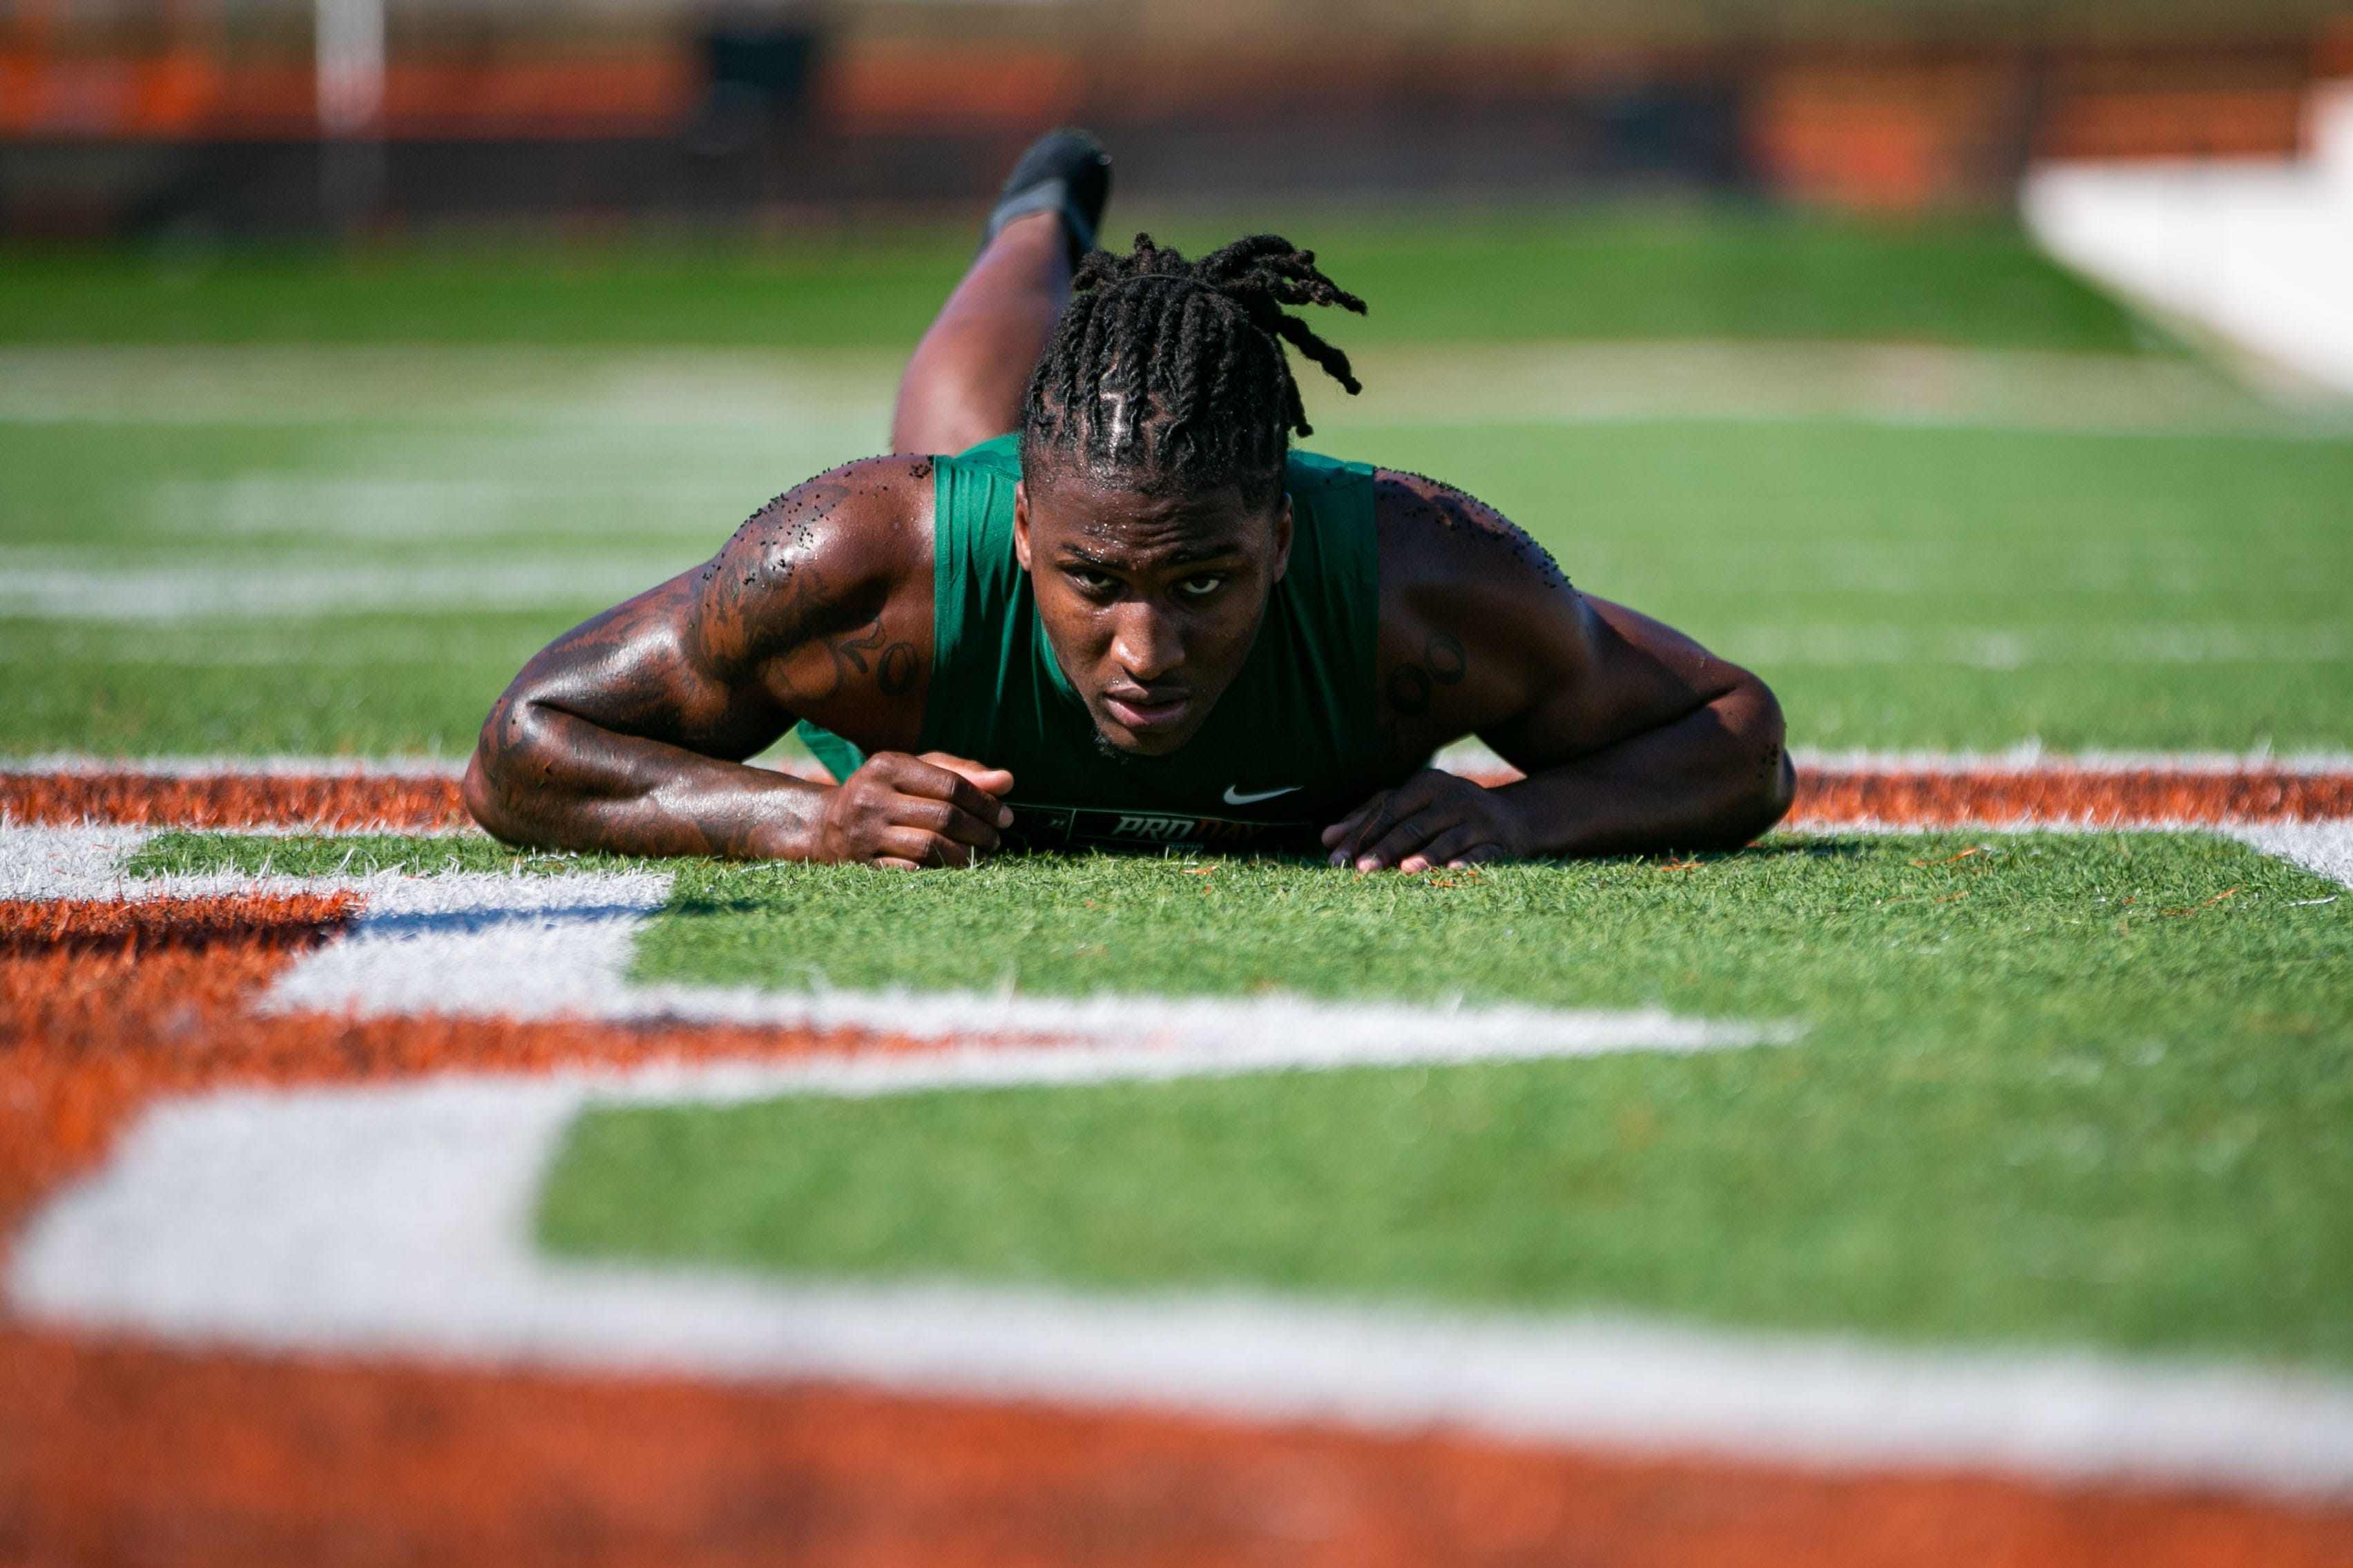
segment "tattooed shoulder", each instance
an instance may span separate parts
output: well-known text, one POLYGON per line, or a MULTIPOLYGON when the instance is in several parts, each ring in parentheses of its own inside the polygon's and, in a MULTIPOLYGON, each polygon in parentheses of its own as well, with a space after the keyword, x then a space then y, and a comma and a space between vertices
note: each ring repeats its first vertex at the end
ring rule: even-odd
MULTIPOLYGON (((829 471, 775 498, 752 514, 699 574, 698 630, 716 647, 754 656, 764 649, 859 634, 853 629, 875 621, 891 584, 902 575, 908 546, 905 489, 912 475, 903 459, 870 459, 829 471)), ((843 657, 865 657, 861 648, 843 657)))

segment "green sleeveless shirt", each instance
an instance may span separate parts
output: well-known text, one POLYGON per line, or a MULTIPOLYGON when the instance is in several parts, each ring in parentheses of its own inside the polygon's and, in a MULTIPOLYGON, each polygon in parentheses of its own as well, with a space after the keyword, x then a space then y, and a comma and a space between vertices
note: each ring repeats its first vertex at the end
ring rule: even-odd
MULTIPOLYGON (((1400 775, 1377 740, 1374 698, 1379 578, 1371 468, 1305 453, 1290 456, 1285 482, 1293 502, 1294 539, 1287 573, 1274 588, 1249 659, 1193 740, 1164 758, 1119 758, 1104 754, 1086 707, 1055 660, 1013 548, 1014 488, 1020 476, 1017 437, 1006 436, 934 463, 934 656, 919 750, 939 750, 1011 771, 1016 825, 1007 837, 1015 848, 1217 849, 1315 852, 1318 833, 1400 775)), ((848 741, 804 721, 798 733, 839 779, 864 760, 848 741)))

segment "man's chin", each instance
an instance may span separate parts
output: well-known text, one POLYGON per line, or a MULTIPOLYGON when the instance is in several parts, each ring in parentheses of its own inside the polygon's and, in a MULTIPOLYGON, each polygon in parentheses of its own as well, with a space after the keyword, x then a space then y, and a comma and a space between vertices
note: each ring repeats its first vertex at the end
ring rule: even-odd
POLYGON ((1167 755, 1184 747, 1201 728, 1198 721, 1187 724, 1180 729, 1165 731, 1153 730, 1138 731, 1118 724, 1099 714, 1094 716, 1094 742, 1099 752, 1114 761, 1135 762, 1167 755))

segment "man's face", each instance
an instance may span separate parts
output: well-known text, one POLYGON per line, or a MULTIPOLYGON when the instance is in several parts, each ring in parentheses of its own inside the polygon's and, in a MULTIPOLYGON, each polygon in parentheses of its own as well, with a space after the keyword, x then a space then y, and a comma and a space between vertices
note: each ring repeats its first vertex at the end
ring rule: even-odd
POLYGON ((1253 645, 1270 594, 1287 566, 1293 521, 1288 495, 1271 510, 1247 509, 1237 488, 1183 497, 1148 497, 1079 475, 1040 474, 1017 488, 1016 545, 1020 565, 1030 574, 1039 615, 1057 660, 1086 704, 1103 739, 1119 752, 1144 756, 1165 755, 1189 742, 1242 667, 1253 645))

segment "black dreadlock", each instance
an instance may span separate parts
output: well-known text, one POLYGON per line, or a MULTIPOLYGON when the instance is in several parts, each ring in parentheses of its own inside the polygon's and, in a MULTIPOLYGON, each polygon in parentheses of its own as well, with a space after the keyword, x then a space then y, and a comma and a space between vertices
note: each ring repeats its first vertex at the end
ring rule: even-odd
POLYGON ((1139 233, 1130 255, 1090 252, 1073 276, 1073 295, 1029 380, 1025 399, 1021 447, 1025 470, 1077 458, 1082 468, 1153 494, 1182 493, 1237 483, 1247 505, 1270 505, 1280 493, 1290 433, 1312 434, 1282 343, 1294 345, 1354 395, 1361 390, 1345 356, 1283 307, 1315 303, 1365 313, 1365 301, 1339 289, 1314 266, 1314 255, 1275 235, 1252 235, 1194 261, 1139 233))

